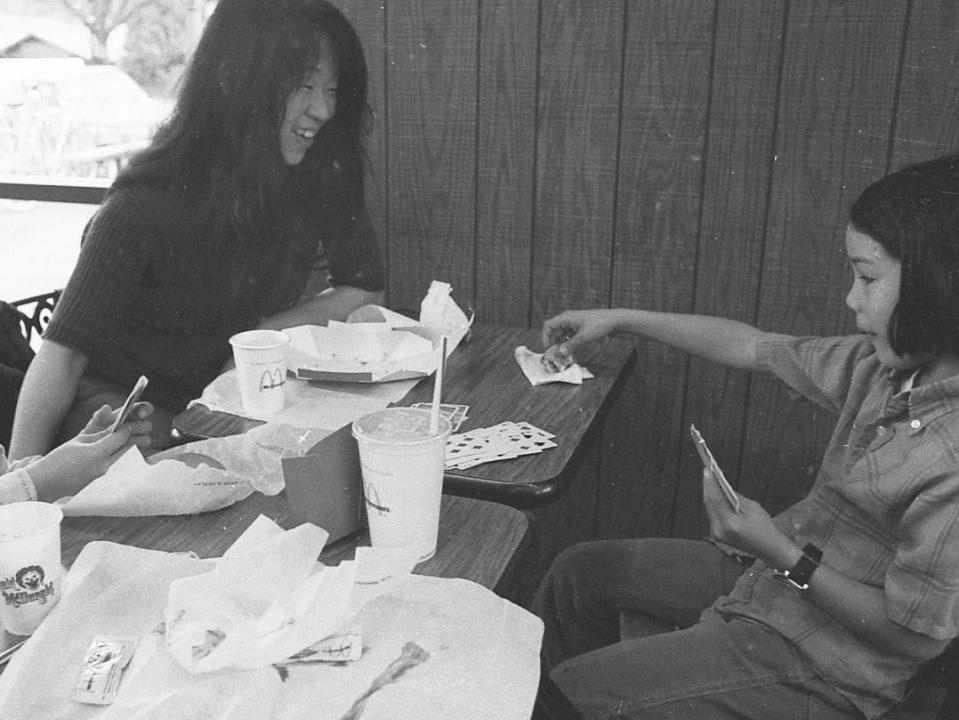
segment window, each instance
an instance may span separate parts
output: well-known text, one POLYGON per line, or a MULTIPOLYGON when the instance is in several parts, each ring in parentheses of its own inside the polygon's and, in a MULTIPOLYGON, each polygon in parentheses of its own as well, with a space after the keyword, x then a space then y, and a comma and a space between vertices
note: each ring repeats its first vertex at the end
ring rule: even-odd
POLYGON ((147 145, 154 131, 172 107, 175 84, 215 3, 202 0, 69 0, 5 0, 0 15, 0 227, 0 299, 13 300, 63 287, 75 263, 82 230, 112 179, 131 156, 147 145))

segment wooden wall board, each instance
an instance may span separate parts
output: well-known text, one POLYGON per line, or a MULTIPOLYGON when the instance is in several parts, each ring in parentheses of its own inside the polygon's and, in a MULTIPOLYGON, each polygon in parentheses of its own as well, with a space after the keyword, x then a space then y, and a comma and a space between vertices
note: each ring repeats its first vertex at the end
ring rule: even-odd
POLYGON ((471 0, 390 0, 387 11, 388 92, 387 165, 389 195, 388 240, 390 247, 389 298, 394 307, 417 308, 433 279, 450 283, 458 300, 473 297, 472 276, 475 214, 477 3, 471 0))
POLYGON ((594 306, 608 303, 619 124, 623 2, 592 3, 581 0, 542 0, 539 41, 540 50, 536 153, 536 193, 534 201, 533 297, 531 322, 535 324, 569 306, 594 306))
MULTIPOLYGON (((753 0, 739 3, 719 3, 716 19, 701 217, 695 279, 695 312, 754 324, 759 313, 758 298, 772 170, 778 90, 782 58, 785 3, 753 0)), ((705 436, 730 481, 741 487, 739 450, 746 417, 750 378, 747 373, 692 358, 685 381, 685 411, 679 431, 682 439, 671 534, 686 537, 702 537, 707 529, 701 486, 702 463, 683 429, 694 422, 705 436)))
POLYGON ((959 42, 959 12, 955 3, 947 0, 917 0, 910 4, 910 12, 904 44, 905 50, 902 62, 900 89, 896 107, 895 129, 892 135, 892 154, 891 169, 959 150, 959 42))
MULTIPOLYGON (((694 305, 697 238, 700 218, 715 4, 691 0, 684 2, 629 3, 624 54, 623 101, 615 234, 610 305, 689 313, 694 305)), ((648 529, 671 517, 677 485, 685 481, 678 476, 677 461, 689 435, 681 429, 687 358, 653 342, 638 342, 637 379, 628 385, 609 426, 603 481, 599 484, 600 532, 609 537, 634 534, 638 527, 648 529), (625 506, 635 509, 628 515, 621 511, 625 506)))
POLYGON ((487 0, 481 4, 479 61, 476 248, 474 270, 476 316, 486 323, 525 327, 530 324, 530 300, 532 293, 533 211, 535 156, 539 2, 515 2, 511 0, 487 0))

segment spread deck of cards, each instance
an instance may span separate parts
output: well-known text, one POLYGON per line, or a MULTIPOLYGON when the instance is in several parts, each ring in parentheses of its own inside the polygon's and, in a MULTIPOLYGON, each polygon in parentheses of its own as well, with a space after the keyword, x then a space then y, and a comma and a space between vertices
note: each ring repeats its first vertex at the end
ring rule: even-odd
POLYGON ((514 422, 506 421, 490 427, 474 429, 467 432, 452 435, 448 438, 445 465, 446 469, 465 469, 488 462, 510 459, 525 455, 534 454, 557 446, 552 439, 554 435, 527 422, 514 422))

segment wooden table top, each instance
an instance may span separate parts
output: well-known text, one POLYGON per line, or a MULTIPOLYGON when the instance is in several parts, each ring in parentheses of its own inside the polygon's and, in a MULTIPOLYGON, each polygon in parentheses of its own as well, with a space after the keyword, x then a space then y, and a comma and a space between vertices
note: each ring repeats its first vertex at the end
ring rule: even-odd
MULTIPOLYGON (((69 567, 88 541, 105 540, 146 548, 171 552, 194 552, 202 558, 219 557, 260 514, 268 517, 287 530, 298 524, 291 518, 285 493, 268 496, 257 493, 227 508, 202 514, 158 517, 64 517, 61 528, 62 561, 69 567)), ((453 496, 443 496, 436 554, 416 567, 415 572, 431 576, 468 579, 493 589, 526 536, 530 523, 522 511, 495 503, 453 496)), ((356 546, 369 544, 368 534, 362 533, 344 538, 327 547, 319 559, 331 565, 352 558, 356 546)))
MULTIPOLYGON (((523 345, 535 350, 539 344, 539 330, 479 326, 473 328, 468 343, 465 339, 450 356, 445 369, 443 403, 469 405, 468 416, 458 431, 491 426, 504 421, 524 421, 555 434, 556 447, 537 454, 483 464, 464 470, 448 470, 445 475, 444 492, 463 496, 497 501, 523 508, 547 504, 558 495, 588 440, 613 402, 635 363, 635 350, 628 341, 610 338, 586 367, 596 376, 579 386, 560 382, 532 387, 514 358, 514 348, 523 345)), ((195 406, 174 418, 174 428, 188 437, 215 437, 243 432, 261 423, 195 406)), ((433 376, 421 380, 397 405, 432 401, 433 376)))

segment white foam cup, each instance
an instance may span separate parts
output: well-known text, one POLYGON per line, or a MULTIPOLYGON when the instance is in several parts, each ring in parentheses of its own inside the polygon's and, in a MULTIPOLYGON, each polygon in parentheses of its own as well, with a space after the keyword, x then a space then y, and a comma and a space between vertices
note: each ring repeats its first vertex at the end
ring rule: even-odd
POLYGON ((7 632, 18 635, 31 635, 60 599, 62 574, 60 537, 60 525, 63 515, 60 507, 49 503, 28 501, 0 506, 0 619, 7 632))
POLYGON ((250 415, 256 417, 271 415, 280 411, 284 406, 287 363, 287 346, 290 340, 288 334, 274 330, 250 330, 233 335, 230 339, 237 371, 241 399, 244 411, 250 415))
POLYGON ((371 543, 375 547, 410 547, 420 561, 430 558, 436 549, 447 437, 451 431, 450 421, 440 416, 437 431, 430 432, 430 410, 397 407, 383 409, 364 416, 353 422, 352 431, 358 445, 371 543))

